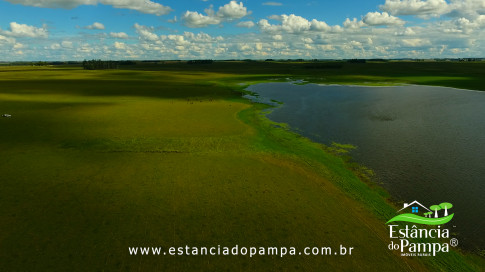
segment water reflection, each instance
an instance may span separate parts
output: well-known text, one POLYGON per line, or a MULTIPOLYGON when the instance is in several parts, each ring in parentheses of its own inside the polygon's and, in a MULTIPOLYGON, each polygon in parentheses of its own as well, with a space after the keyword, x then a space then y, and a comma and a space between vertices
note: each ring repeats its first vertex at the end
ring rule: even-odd
POLYGON ((466 91, 449 88, 424 86, 370 87, 307 84, 301 85, 286 83, 266 83, 250 86, 248 90, 257 93, 264 99, 275 99, 285 104, 269 114, 269 118, 277 122, 284 122, 313 140, 328 144, 332 142, 349 143, 359 147, 352 155, 359 162, 373 169, 385 188, 397 199, 404 201, 419 200, 429 205, 446 201, 453 203, 455 231, 460 233, 460 244, 470 248, 485 248, 485 237, 479 233, 485 226, 484 194, 485 190, 485 165, 483 161, 485 149, 485 92, 466 91))

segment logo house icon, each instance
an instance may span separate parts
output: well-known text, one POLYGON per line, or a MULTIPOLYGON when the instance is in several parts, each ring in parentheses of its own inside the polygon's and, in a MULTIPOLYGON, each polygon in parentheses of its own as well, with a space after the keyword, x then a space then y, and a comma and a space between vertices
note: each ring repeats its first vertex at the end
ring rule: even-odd
POLYGON ((431 212, 431 210, 430 210, 423 205, 417 201, 416 200, 410 203, 411 204, 405 203, 403 204, 403 208, 398 211, 399 212, 401 212, 408 209, 409 208, 411 208, 412 213, 415 214, 419 214, 419 212, 420 210, 424 212, 424 211, 431 212), (423 209, 420 209, 421 208, 423 209))
POLYGON ((404 203, 403 207, 398 212, 403 212, 403 213, 393 217, 386 224, 397 221, 415 223, 429 225, 440 225, 449 222, 453 217, 455 213, 448 215, 448 210, 454 206, 451 203, 445 202, 438 205, 433 205, 428 208, 415 200, 410 203, 404 203), (438 211, 444 210, 443 217, 440 217, 438 211))

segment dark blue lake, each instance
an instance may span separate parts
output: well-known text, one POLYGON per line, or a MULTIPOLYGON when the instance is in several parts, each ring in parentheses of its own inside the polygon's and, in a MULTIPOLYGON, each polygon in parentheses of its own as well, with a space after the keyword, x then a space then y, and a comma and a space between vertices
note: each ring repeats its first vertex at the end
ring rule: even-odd
POLYGON ((412 85, 408 86, 376 87, 307 84, 299 85, 288 83, 264 83, 251 86, 247 90, 257 93, 262 99, 282 101, 283 105, 273 110, 268 116, 273 121, 286 123, 303 135, 315 141, 327 144, 333 142, 353 144, 359 148, 351 154, 356 161, 374 170, 376 174, 376 180, 382 184, 396 200, 409 203, 416 200, 427 206, 449 201, 455 206, 449 211, 455 213, 452 232, 458 232, 460 244, 470 249, 485 248, 485 235, 480 234, 485 226, 485 92, 461 90, 452 88, 412 85))

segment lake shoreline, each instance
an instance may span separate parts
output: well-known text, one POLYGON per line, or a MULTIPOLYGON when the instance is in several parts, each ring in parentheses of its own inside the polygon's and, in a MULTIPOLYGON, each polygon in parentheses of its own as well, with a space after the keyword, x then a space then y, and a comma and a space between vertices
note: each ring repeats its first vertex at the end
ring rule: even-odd
MULTIPOLYGON (((256 96, 250 94, 255 93, 255 89, 250 87, 255 85, 249 85, 251 86, 246 86, 245 91, 249 94, 245 98, 249 99, 254 102, 263 103, 273 107, 272 109, 266 112, 265 116, 270 120, 278 122, 283 122, 294 133, 300 134, 305 137, 309 136, 304 133, 302 134, 301 128, 295 128, 290 124, 285 122, 280 119, 276 120, 271 118, 271 114, 280 107, 285 107, 284 101, 279 100, 280 102, 274 104, 274 99, 279 99, 276 97, 264 97, 264 95, 257 94, 256 96)), ((404 198, 396 196, 387 189, 380 184, 375 183, 379 179, 378 175, 377 179, 372 182, 372 186, 376 185, 380 187, 380 189, 386 191, 389 195, 386 199, 390 204, 392 206, 396 209, 405 202, 404 198)), ((305 85, 332 86, 336 86, 340 87, 344 86, 353 87, 367 87, 371 88, 376 86, 356 85, 334 84, 319 84, 310 82, 305 85)), ((411 87, 415 86, 435 88, 437 86, 427 86, 411 84, 407 84, 402 86, 397 86, 393 85, 392 87, 411 87)), ((476 252, 476 249, 460 246, 461 249, 471 253, 476 252)), ((481 91, 462 89, 451 87, 450 89, 471 91, 477 93, 481 93, 481 91)), ((326 144, 311 137, 308 137, 311 141, 326 144)), ((279 82, 267 82, 270 83, 274 83, 278 84, 279 82)), ((292 81, 287 83, 294 85, 292 81)), ((377 86, 380 87, 389 87, 391 86, 377 86)), ((367 181, 363 183, 365 183, 370 186, 367 181)), ((360 161, 359 164, 363 164, 360 161)))

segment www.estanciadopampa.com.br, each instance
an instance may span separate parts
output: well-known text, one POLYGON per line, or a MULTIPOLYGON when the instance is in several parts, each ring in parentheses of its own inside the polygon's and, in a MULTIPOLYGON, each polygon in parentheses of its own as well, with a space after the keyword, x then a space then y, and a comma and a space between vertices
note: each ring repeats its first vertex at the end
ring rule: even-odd
POLYGON ((300 250, 294 247, 241 247, 237 245, 231 247, 221 246, 206 247, 200 246, 197 247, 185 245, 187 246, 163 248, 165 247, 128 247, 129 253, 131 255, 139 255, 154 256, 158 255, 163 256, 246 256, 250 257, 257 256, 277 256, 281 257, 290 256, 350 256, 354 247, 348 247, 340 245, 338 249, 333 249, 330 247, 306 247, 300 250))

